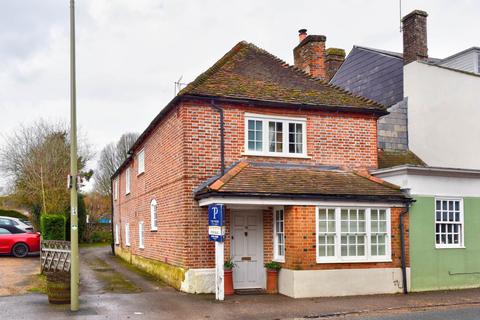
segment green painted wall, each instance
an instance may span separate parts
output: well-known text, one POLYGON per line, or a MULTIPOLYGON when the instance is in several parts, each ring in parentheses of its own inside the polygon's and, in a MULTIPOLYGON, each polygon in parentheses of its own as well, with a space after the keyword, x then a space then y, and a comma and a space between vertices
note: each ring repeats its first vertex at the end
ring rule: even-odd
POLYGON ((435 197, 415 197, 416 201, 410 209, 410 251, 411 273, 411 291, 418 291, 480 287, 480 198, 464 198, 464 238, 465 248, 453 249, 435 249, 435 223, 434 219, 435 197), (451 273, 458 273, 452 276, 451 273))

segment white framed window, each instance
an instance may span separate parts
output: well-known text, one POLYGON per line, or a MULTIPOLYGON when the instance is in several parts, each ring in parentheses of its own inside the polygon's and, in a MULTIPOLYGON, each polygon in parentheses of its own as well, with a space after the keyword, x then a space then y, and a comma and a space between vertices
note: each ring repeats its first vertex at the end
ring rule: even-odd
POLYGON ((118 245, 120 244, 120 240, 119 237, 120 239, 119 225, 117 224, 115 224, 115 244, 118 245))
POLYGON ((436 248, 464 248, 464 227, 463 204, 463 199, 455 198, 435 198, 435 244, 436 248))
POLYGON ((317 247, 317 263, 348 262, 386 262, 391 261, 391 244, 390 209, 386 208, 324 207, 317 207, 316 219, 317 247))
POLYGON ((119 183, 118 178, 116 178, 114 179, 113 188, 114 200, 118 200, 119 188, 119 183))
POLYGON ((131 169, 129 166, 126 170, 126 174, 125 175, 126 179, 125 186, 125 193, 126 195, 130 194, 131 190, 131 169))
POLYGON ((137 173, 139 175, 145 172, 145 154, 144 150, 141 150, 138 154, 137 158, 138 162, 137 173))
POLYGON ((297 118, 251 114, 247 113, 245 116, 245 154, 251 155, 289 157, 307 157, 306 146, 306 118, 297 118))
POLYGON ((285 262, 285 240, 284 217, 284 207, 274 207, 273 213, 274 239, 274 260, 278 262, 285 262))
POLYGON ((140 222, 139 223, 139 248, 144 248, 144 222, 142 221, 140 222))
POLYGON ((151 231, 156 231, 157 229, 157 203, 155 199, 153 199, 150 204, 150 209, 151 231))
POLYGON ((130 230, 129 223, 126 223, 125 226, 125 244, 126 246, 130 246, 131 245, 130 240, 130 230))

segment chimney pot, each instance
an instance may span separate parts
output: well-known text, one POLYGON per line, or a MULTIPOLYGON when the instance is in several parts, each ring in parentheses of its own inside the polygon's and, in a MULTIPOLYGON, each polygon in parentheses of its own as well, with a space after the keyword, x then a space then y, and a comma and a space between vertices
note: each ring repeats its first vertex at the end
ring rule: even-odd
POLYGON ((307 36, 307 29, 301 29, 297 32, 299 32, 299 42, 302 42, 307 36))
POLYGON ((411 62, 419 60, 424 60, 428 59, 427 30, 427 12, 419 10, 415 10, 402 18, 403 28, 403 57, 405 65, 411 62))

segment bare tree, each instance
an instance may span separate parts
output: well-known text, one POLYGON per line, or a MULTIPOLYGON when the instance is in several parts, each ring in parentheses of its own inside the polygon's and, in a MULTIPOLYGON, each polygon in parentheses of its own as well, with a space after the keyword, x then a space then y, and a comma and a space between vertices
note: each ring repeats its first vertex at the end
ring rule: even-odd
MULTIPOLYGON (((34 215, 35 223, 40 213, 64 213, 68 211, 69 205, 69 194, 66 188, 66 178, 69 173, 70 163, 70 150, 68 128, 64 123, 50 123, 43 121, 39 121, 30 126, 21 126, 10 135, 5 137, 5 144, 0 150, 0 170, 7 176, 9 188, 12 193, 12 197, 18 205, 31 211, 34 215)), ((84 171, 86 163, 91 157, 88 146, 84 140, 80 138, 78 163, 81 175, 88 178, 93 173, 84 171)))
POLYGON ((128 156, 128 152, 134 143, 138 138, 138 133, 124 133, 117 143, 111 143, 105 146, 100 153, 98 164, 94 177, 95 181, 95 185, 94 187, 95 191, 103 195, 111 196, 111 177, 128 156))

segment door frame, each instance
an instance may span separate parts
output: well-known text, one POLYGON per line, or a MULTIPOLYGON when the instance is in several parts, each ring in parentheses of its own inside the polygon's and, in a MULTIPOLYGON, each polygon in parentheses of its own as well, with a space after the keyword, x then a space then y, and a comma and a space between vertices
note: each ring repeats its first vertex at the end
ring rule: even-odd
POLYGON ((266 289, 266 280, 264 264, 264 219, 263 210, 260 208, 238 208, 236 209, 230 209, 230 221, 229 225, 230 231, 230 254, 232 258, 234 255, 234 243, 235 239, 232 239, 234 229, 233 226, 234 221, 234 217, 235 212, 245 212, 247 211, 252 212, 256 212, 259 216, 260 219, 258 219, 259 224, 258 228, 261 241, 258 241, 259 251, 259 276, 258 283, 260 283, 260 287, 242 288, 237 289, 266 289))

